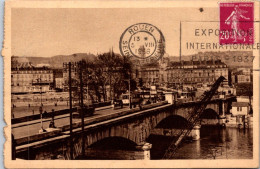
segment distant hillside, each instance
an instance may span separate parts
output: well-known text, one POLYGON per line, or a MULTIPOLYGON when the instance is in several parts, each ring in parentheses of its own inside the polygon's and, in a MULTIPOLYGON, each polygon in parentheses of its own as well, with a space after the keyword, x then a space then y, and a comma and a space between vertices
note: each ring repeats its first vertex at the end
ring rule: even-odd
MULTIPOLYGON (((210 61, 212 57, 216 59, 220 59, 223 62, 228 65, 229 68, 248 67, 252 67, 253 63, 252 60, 253 52, 237 51, 229 51, 227 52, 200 52, 196 54, 192 55, 185 55, 180 58, 184 61, 189 61, 193 59, 195 61, 200 60, 204 60, 205 56, 210 61), (238 60, 242 58, 242 61, 238 60)), ((77 54, 67 55, 59 55, 51 57, 22 57, 14 56, 13 55, 12 60, 14 59, 21 63, 24 62, 31 62, 32 65, 43 64, 49 64, 51 67, 56 68, 62 68, 64 62, 76 62, 81 60, 84 59, 88 61, 94 61, 96 57, 97 56, 93 54, 81 53, 75 53, 77 54)), ((170 62, 177 62, 181 59, 177 56, 168 56, 168 55, 164 58, 168 58, 170 62)), ((115 54, 118 55, 120 54, 115 54)))
MULTIPOLYGON (((253 65, 252 58, 253 60, 253 52, 241 51, 228 51, 226 52, 199 52, 198 54, 182 56, 182 58, 181 59, 185 61, 189 61, 193 59, 193 60, 197 61, 198 60, 204 60, 204 58, 208 58, 208 60, 211 60, 212 57, 216 59, 219 59, 226 64, 231 68, 244 67, 252 67, 253 65)), ((173 62, 180 61, 180 58, 176 56, 169 56, 170 61, 173 62)))
POLYGON ((92 54, 82 53, 75 53, 77 54, 67 55, 59 55, 51 57, 15 57, 15 59, 19 62, 23 62, 26 60, 30 62, 31 62, 32 65, 43 64, 48 64, 52 67, 57 68, 62 68, 64 62, 75 62, 79 61, 83 59, 90 61, 95 61, 93 60, 97 57, 96 56, 92 54))

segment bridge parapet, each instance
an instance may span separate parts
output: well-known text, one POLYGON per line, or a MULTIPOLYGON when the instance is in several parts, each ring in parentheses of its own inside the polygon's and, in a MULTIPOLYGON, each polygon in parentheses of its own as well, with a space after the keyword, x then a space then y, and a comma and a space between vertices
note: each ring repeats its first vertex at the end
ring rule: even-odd
MULTIPOLYGON (((89 123, 85 127, 84 133, 85 141, 86 142, 82 143, 82 132, 81 128, 77 128, 73 129, 73 157, 70 157, 70 140, 69 131, 63 130, 62 135, 58 135, 54 137, 39 141, 34 142, 29 144, 16 147, 18 157, 26 159, 55 159, 59 158, 66 159, 75 159, 81 155, 81 150, 82 144, 86 144, 85 145, 87 152, 91 145, 97 142, 106 138, 113 137, 120 137, 124 138, 133 142, 137 145, 144 145, 146 140, 160 122, 164 119, 170 116, 177 115, 186 118, 188 113, 192 110, 193 106, 197 104, 202 104, 199 102, 188 102, 190 103, 179 104, 158 104, 158 107, 147 107, 140 111, 134 111, 140 108, 134 109, 120 116, 115 117, 107 119, 97 122, 89 123)), ((214 100, 210 102, 209 107, 213 108, 218 110, 220 100, 214 100)), ((144 158, 149 157, 149 149, 144 148, 143 150, 144 158)), ((225 99, 221 101, 225 104, 225 99)), ((89 151, 94 151, 93 149, 89 149, 89 151)), ((196 133, 199 137, 199 132, 196 133)))

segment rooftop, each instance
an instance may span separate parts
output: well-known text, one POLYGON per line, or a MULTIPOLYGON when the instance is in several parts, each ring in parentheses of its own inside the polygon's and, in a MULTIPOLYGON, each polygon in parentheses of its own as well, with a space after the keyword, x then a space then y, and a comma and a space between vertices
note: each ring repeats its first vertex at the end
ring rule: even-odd
POLYGON ((174 62, 170 62, 169 67, 174 66, 190 66, 195 65, 199 66, 201 65, 205 66, 206 64, 206 66, 217 65, 224 65, 222 66, 227 65, 220 60, 209 60, 207 61, 188 61, 174 62))
POLYGON ((232 105, 232 107, 248 107, 249 105, 249 103, 247 102, 233 102, 232 105))

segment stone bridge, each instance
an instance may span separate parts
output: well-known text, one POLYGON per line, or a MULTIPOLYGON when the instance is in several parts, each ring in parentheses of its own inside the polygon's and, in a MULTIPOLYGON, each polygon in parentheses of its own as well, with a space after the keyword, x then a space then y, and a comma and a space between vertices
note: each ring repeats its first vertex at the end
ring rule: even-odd
MULTIPOLYGON (((65 131, 61 135, 51 138, 49 138, 33 143, 16 147, 16 157, 24 159, 35 159, 39 160, 44 159, 129 159, 150 159, 150 150, 153 146, 145 141, 152 134, 156 134, 168 129, 177 131, 179 129, 183 128, 188 121, 186 119, 191 111, 192 111, 195 105, 199 104, 199 102, 193 102, 178 104, 168 104, 164 103, 155 103, 159 106, 152 108, 138 111, 108 120, 85 126, 85 129, 83 135, 80 127, 73 130, 73 137, 72 141, 73 148, 72 152, 73 156, 71 156, 70 139, 69 131, 65 131), (83 143, 85 147, 85 153, 82 157, 82 147, 83 143)), ((223 100, 213 100, 210 102, 202 115, 202 119, 214 119, 209 124, 216 124, 220 122, 219 117, 224 116, 226 112, 229 112, 231 101, 228 99, 223 100)), ((196 132, 200 128, 196 128, 195 132, 195 139, 199 139, 199 132, 196 132)))

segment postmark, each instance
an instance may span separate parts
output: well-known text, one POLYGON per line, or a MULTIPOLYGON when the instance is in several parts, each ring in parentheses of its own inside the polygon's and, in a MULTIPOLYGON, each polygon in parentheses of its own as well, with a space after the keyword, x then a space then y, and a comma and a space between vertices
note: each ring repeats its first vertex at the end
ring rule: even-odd
POLYGON ((254 3, 252 2, 238 2, 234 3, 220 3, 220 29, 219 40, 220 44, 254 44, 254 3))
POLYGON ((123 33, 120 38, 119 46, 121 54, 124 56, 136 59, 140 61, 141 62, 137 62, 141 64, 156 62, 157 61, 164 55, 165 51, 165 39, 161 31, 155 26, 151 24, 147 23, 138 23, 133 25, 132 25, 126 29, 123 33))

